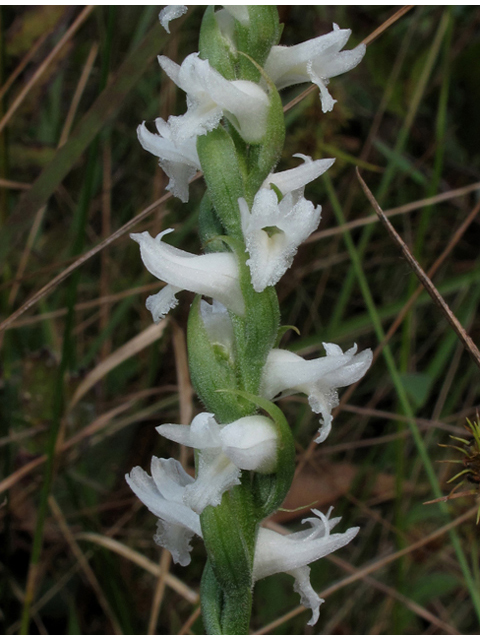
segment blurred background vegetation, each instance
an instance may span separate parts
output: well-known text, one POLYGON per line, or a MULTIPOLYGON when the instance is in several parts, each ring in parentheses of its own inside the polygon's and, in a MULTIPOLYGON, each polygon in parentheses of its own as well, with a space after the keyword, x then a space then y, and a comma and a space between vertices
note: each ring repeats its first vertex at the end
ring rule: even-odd
MULTIPOLYGON (((196 49, 202 8, 194 6, 168 37, 157 23, 158 7, 0 7, 0 196, 2 277, 0 303, 4 320, 47 285, 46 292, 1 335, 0 471, 0 623, 5 634, 24 629, 36 634, 203 633, 197 595, 206 552, 197 539, 190 567, 180 568, 153 541, 156 520, 128 489, 123 476, 137 463, 147 469, 152 455, 181 457, 192 470, 192 455, 155 434, 156 424, 186 420, 201 409, 189 385, 184 349, 189 294, 161 326, 154 328, 143 302, 160 287, 144 268, 129 234, 111 235, 164 195, 167 179, 136 140, 135 127, 142 121, 185 112, 185 98, 159 70, 155 54, 164 54, 178 62, 196 49), (103 247, 69 272, 64 271, 106 238, 103 247)), ((298 473, 286 507, 300 511, 279 511, 272 526, 296 528, 312 505, 342 516, 341 531, 356 524, 362 528, 352 545, 312 566, 312 585, 326 597, 319 623, 312 631, 288 575, 278 575, 256 584, 251 630, 264 633, 389 634, 478 632, 480 611, 479 553, 475 495, 428 506, 424 502, 449 493, 448 479, 463 468, 461 463, 438 464, 440 459, 462 459, 461 452, 438 448, 452 436, 467 437, 465 418, 474 418, 478 399, 478 370, 427 293, 422 290, 409 310, 404 309, 419 283, 372 211, 354 176, 356 166, 425 271, 437 261, 434 283, 476 343, 480 338, 477 308, 480 298, 480 229, 476 215, 480 181, 480 10, 476 7, 427 7, 413 8, 370 43, 361 66, 331 82, 331 94, 339 101, 331 114, 322 114, 317 90, 287 112, 287 141, 280 169, 294 167, 293 152, 338 159, 326 178, 308 186, 306 196, 323 207, 322 222, 278 286, 284 324, 297 325, 301 336, 289 331, 281 344, 308 357, 322 355, 322 342, 376 349, 395 324, 370 371, 354 390, 344 390, 332 433, 323 446, 311 446, 318 424, 303 397, 281 401, 298 443, 298 473)), ((348 49, 370 35, 396 11, 392 6, 281 6, 282 44, 293 44, 327 32, 334 22, 353 31, 348 49)), ((169 198, 152 208, 134 228, 155 233, 171 225, 176 231, 171 241, 192 252, 200 252, 195 226, 204 185, 194 182, 188 206, 169 198)), ((285 93, 285 103, 305 88, 299 86, 285 93)))

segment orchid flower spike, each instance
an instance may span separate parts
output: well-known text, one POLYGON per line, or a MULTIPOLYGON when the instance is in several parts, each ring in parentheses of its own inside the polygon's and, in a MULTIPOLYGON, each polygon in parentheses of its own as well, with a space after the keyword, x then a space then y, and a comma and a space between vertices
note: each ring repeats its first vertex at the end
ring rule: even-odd
POLYGON ((304 160, 304 164, 293 169, 269 175, 255 197, 251 212, 244 198, 239 199, 242 229, 250 258, 246 261, 250 268, 253 288, 259 293, 268 286, 275 285, 291 265, 299 246, 319 225, 321 213, 321 206, 316 207, 303 197, 305 185, 320 176, 334 163, 334 159, 327 159, 312 161, 311 157, 301 154, 294 155, 304 160), (273 184, 283 197, 279 203, 276 191, 269 187, 273 184))
POLYGON ((186 489, 195 482, 185 471, 179 462, 173 459, 160 459, 153 456, 151 464, 151 477, 139 466, 132 469, 131 473, 126 475, 127 482, 132 490, 154 515, 158 517, 157 532, 154 539, 157 544, 166 548, 171 552, 174 562, 184 566, 190 564, 190 541, 194 534, 202 536, 200 521, 198 514, 184 504, 183 499, 186 489))
POLYGON ((174 247, 162 241, 162 237, 174 229, 169 229, 157 235, 155 239, 147 232, 131 234, 131 238, 140 244, 141 257, 148 271, 161 280, 167 282, 167 286, 158 293, 147 298, 146 304, 147 308, 152 314, 154 322, 158 322, 173 308, 179 303, 175 295, 183 289, 202 295, 208 296, 218 300, 237 315, 244 315, 244 303, 239 282, 238 266, 234 254, 225 252, 207 254, 198 256, 174 247))
POLYGON ((252 416, 244 417, 224 426, 218 424, 211 413, 201 413, 194 418, 191 425, 164 424, 156 428, 159 433, 173 441, 197 449, 198 453, 198 467, 196 480, 186 488, 183 499, 184 504, 200 514, 207 505, 216 506, 220 504, 223 493, 235 485, 240 484, 240 474, 242 469, 256 471, 262 473, 270 473, 275 470, 277 459, 277 435, 272 421, 264 416, 252 416))
POLYGON ((181 116, 170 116, 168 121, 174 138, 178 143, 195 136, 203 135, 217 127, 223 115, 229 119, 247 143, 259 143, 265 134, 269 104, 269 99, 265 91, 258 85, 250 81, 238 80, 228 81, 219 72, 212 68, 207 60, 202 60, 196 52, 188 56, 180 66, 164 56, 158 56, 160 65, 167 75, 183 90, 187 93, 187 113, 181 116))
POLYGON ((334 23, 333 31, 327 34, 290 47, 282 46, 273 46, 265 64, 265 71, 275 84, 279 90, 292 85, 311 81, 319 87, 323 113, 331 111, 336 101, 332 97, 328 91, 327 87, 330 78, 335 77, 352 69, 359 64, 366 52, 366 46, 362 44, 358 45, 355 49, 347 51, 341 51, 347 42, 351 34, 351 29, 341 29, 334 23))
POLYGON ((337 389, 354 383, 361 379, 372 363, 372 354, 371 349, 367 349, 356 355, 357 349, 356 345, 344 353, 339 346, 329 343, 323 343, 327 356, 308 361, 290 351, 279 349, 274 349, 270 352, 262 375, 261 394, 270 399, 281 393, 283 397, 298 392, 302 392, 308 395, 308 401, 312 410, 322 415, 321 426, 315 442, 320 443, 327 438, 331 430, 332 417, 331 410, 339 404, 337 389))
POLYGON ((254 581, 281 572, 287 572, 295 578, 294 589, 301 597, 301 604, 312 611, 312 617, 307 624, 314 625, 319 619, 319 607, 324 601, 320 599, 312 587, 309 579, 310 571, 309 564, 347 545, 357 534, 360 528, 354 527, 341 534, 330 534, 331 530, 342 518, 329 519, 331 508, 326 516, 317 510, 312 510, 315 517, 304 519, 301 523, 308 523, 311 528, 287 535, 283 535, 264 527, 260 528, 257 540, 254 559, 253 573, 254 581))
POLYGON ((188 11, 188 7, 184 5, 168 5, 163 8, 159 14, 159 20, 166 32, 170 34, 169 22, 182 16, 188 11))
POLYGON ((159 165, 170 179, 166 189, 170 191, 184 203, 188 202, 189 196, 189 182, 201 167, 196 147, 197 137, 188 138, 180 142, 176 142, 173 138, 170 124, 166 122, 161 118, 157 118, 154 123, 159 134, 152 133, 147 129, 145 122, 138 126, 137 131, 138 138, 143 148, 159 158, 159 165))

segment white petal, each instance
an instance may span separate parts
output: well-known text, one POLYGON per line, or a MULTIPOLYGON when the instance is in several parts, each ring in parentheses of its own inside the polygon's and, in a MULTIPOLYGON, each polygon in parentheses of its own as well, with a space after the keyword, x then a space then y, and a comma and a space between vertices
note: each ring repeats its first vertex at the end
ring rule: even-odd
POLYGON ((285 536, 271 530, 261 527, 259 531, 255 553, 253 573, 255 581, 267 576, 282 572, 289 572, 309 564, 327 555, 336 551, 347 544, 357 535, 359 528, 355 527, 348 529, 344 534, 333 534, 322 532, 314 536, 309 536, 302 540, 285 536))
POLYGON ((300 244, 318 227, 321 213, 321 207, 316 207, 309 201, 302 197, 295 198, 290 191, 279 203, 274 190, 261 188, 257 193, 250 213, 243 197, 239 199, 242 229, 250 258, 247 262, 250 268, 252 279, 252 285, 257 292, 261 292, 268 286, 276 284, 290 266, 300 244))
POLYGON ((169 550, 172 555, 173 561, 183 566, 187 566, 191 560, 190 552, 192 549, 190 542, 194 534, 190 530, 178 525, 173 525, 163 520, 159 519, 157 522, 157 531, 154 536, 154 540, 156 544, 169 550))
POLYGON ((146 301, 146 308, 152 313, 153 320, 157 325, 168 313, 172 309, 178 305, 178 300, 175 295, 182 290, 181 289, 167 284, 159 293, 149 296, 146 301))
POLYGON ((263 473, 271 473, 275 470, 277 462, 277 434, 272 421, 264 416, 248 416, 235 421, 223 427, 220 432, 220 438, 224 454, 240 469, 257 471, 263 473))
POLYGON ((322 599, 321 599, 312 587, 310 580, 310 567, 300 567, 300 568, 287 572, 295 578, 294 587, 294 591, 301 596, 301 604, 306 608, 312 609, 312 616, 307 624, 312 626, 316 624, 319 618, 319 613, 320 605, 326 602, 322 599))
POLYGON ((336 159, 322 159, 314 161, 308 156, 301 154, 294 154, 294 157, 298 157, 304 160, 304 164, 289 170, 270 174, 263 183, 262 188, 268 188, 272 183, 285 195, 289 192, 300 189, 317 178, 328 170, 334 163, 336 159))
POLYGON ((204 412, 197 415, 193 420, 191 425, 167 424, 162 425, 156 428, 157 432, 173 441, 183 445, 198 449, 221 449, 220 431, 220 427, 215 420, 213 414, 204 412))
MULTIPOLYGON (((197 535, 201 535, 200 521, 197 514, 180 501, 174 500, 164 496, 159 490, 154 480, 144 471, 139 467, 135 467, 126 477, 127 482, 132 490, 152 513, 164 521, 173 525, 180 526, 188 529, 197 535)), ((153 466, 158 459, 152 458, 152 466, 153 466)), ((169 461, 159 460, 160 465, 169 461)), ((181 492, 181 496, 183 497, 186 486, 181 492)))
POLYGON ((168 25, 171 20, 179 18, 187 12, 188 7, 184 5, 168 5, 163 8, 159 14, 159 20, 164 29, 170 34, 169 26, 168 25))
MULTIPOLYGON (((244 315, 244 304, 239 282, 238 267, 233 253, 213 253, 197 256, 176 248, 162 241, 162 237, 173 230, 168 229, 153 239, 148 232, 131 234, 131 238, 139 243, 143 262, 148 270, 158 278, 179 289, 183 289, 214 298, 238 315, 244 315)), ((153 301, 150 306, 155 307, 153 301)))
POLYGON ((198 454, 198 466, 197 477, 194 483, 186 489, 184 500, 185 504, 194 511, 199 514, 208 506, 218 506, 222 499, 223 493, 234 486, 240 484, 240 469, 230 461, 230 459, 221 452, 216 453, 214 449, 203 449, 198 454))
POLYGON ((261 394, 270 399, 281 393, 285 396, 297 392, 307 393, 309 403, 313 411, 322 415, 321 426, 316 442, 321 443, 327 438, 331 430, 332 417, 331 411, 339 402, 337 389, 357 382, 366 372, 372 361, 372 354, 370 348, 356 355, 356 346, 344 353, 337 345, 329 344, 324 344, 327 354, 323 357, 308 361, 289 351, 278 349, 274 349, 270 352, 262 375, 261 388, 261 394))
POLYGON ((334 23, 334 30, 330 33, 291 47, 278 46, 272 47, 265 65, 265 71, 275 83, 278 89, 304 82, 312 81, 319 86, 323 112, 331 111, 336 101, 331 96, 327 88, 329 79, 352 69, 359 64, 365 53, 366 49, 365 45, 360 45, 349 51, 340 51, 346 43, 351 33, 348 29, 340 29, 334 23))
POLYGON ((159 63, 172 80, 187 93, 187 113, 182 116, 169 117, 169 121, 174 139, 179 142, 191 137, 202 135, 215 128, 224 114, 229 118, 245 140, 251 143, 259 142, 265 133, 269 99, 264 90, 258 85, 249 81, 229 81, 209 65, 208 60, 202 60, 196 52, 186 57, 180 68, 164 56, 159 56, 159 63))
POLYGON ((183 202, 187 202, 189 197, 189 182, 200 168, 200 163, 196 147, 196 137, 188 138, 182 142, 178 142, 172 139, 171 125, 158 117, 155 122, 159 134, 151 133, 143 122, 137 129, 137 136, 143 148, 158 157, 160 165, 170 179, 166 189, 172 192, 174 196, 179 197, 183 202))

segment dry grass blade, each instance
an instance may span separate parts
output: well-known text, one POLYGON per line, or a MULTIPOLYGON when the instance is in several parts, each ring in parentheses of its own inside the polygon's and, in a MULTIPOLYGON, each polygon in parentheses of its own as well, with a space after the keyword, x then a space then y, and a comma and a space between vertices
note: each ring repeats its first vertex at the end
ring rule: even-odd
MULTIPOLYGON (((417 549, 422 547, 451 530, 472 517, 478 511, 476 506, 451 522, 438 529, 427 536, 403 549, 391 554, 372 563, 361 569, 356 570, 353 574, 339 581, 318 594, 320 597, 325 598, 342 588, 359 580, 382 568, 417 549)), ((252 635, 262 635, 268 633, 282 624, 304 612, 306 608, 302 606, 298 606, 286 614, 280 617, 268 625, 257 631, 252 635)))
POLYGON ((37 70, 30 80, 24 87, 0 122, 0 132, 3 130, 11 118, 28 94, 31 89, 40 78, 63 47, 72 37, 89 16, 95 7, 91 5, 84 8, 81 13, 65 34, 37 70))
POLYGON ((79 104, 93 67, 98 52, 99 46, 95 41, 91 47, 71 103, 59 141, 58 147, 61 147, 68 139, 75 116, 79 104))
POLYGON ((413 256, 407 246, 386 217, 376 200, 356 168, 357 177, 364 192, 382 222, 392 238, 396 242, 415 273, 435 303, 441 310, 471 356, 476 365, 480 368, 480 352, 448 306, 428 276, 413 256))
MULTIPOLYGON (((77 540, 85 540, 102 546, 110 550, 127 559, 156 577, 160 575, 161 570, 160 566, 141 554, 127 546, 109 537, 94 533, 82 533, 75 536, 77 540)), ((199 600, 199 595, 170 573, 165 574, 165 581, 167 585, 192 604, 196 604, 199 600)))
POLYGON ((163 204, 172 196, 168 193, 148 207, 111 235, 96 246, 84 254, 62 272, 43 287, 16 311, 0 324, 0 333, 8 328, 24 313, 51 292, 72 273, 78 268, 113 242, 125 234, 138 223, 163 204))
POLYGON ((40 48, 49 36, 51 32, 51 30, 43 34, 30 49, 11 74, 6 82, 2 86, 0 89, 0 102, 16 79, 21 73, 25 68, 29 62, 35 55, 40 48))
POLYGON ((109 372, 125 360, 139 352, 160 338, 163 334, 168 320, 164 320, 157 325, 153 324, 118 349, 91 371, 79 386, 76 391, 69 405, 68 410, 71 410, 77 403, 88 391, 94 385, 100 380, 109 372))
POLYGON ((191 628, 194 623, 199 617, 201 614, 201 607, 197 607, 190 616, 179 631, 178 635, 184 635, 187 633, 189 633, 191 628))
MULTIPOLYGON (((452 635, 460 635, 460 632, 455 628, 434 615, 429 611, 398 591, 369 576, 367 576, 362 579, 365 583, 382 592, 394 599, 400 602, 407 608, 420 617, 434 625, 437 628, 442 630, 446 633, 452 635)), ((356 573, 356 568, 348 562, 334 556, 329 556, 329 560, 334 564, 351 574, 356 573)))
POLYGON ((50 495, 49 500, 49 506, 56 520, 63 535, 84 573, 86 577, 96 594, 100 605, 109 619, 115 634, 122 635, 122 630, 115 615, 112 610, 99 583, 95 574, 91 568, 87 559, 76 541, 60 508, 54 497, 50 495))
POLYGON ((14 181, 9 180, 2 178, 0 178, 0 188, 5 188, 15 190, 27 190, 31 188, 30 184, 14 181))
POLYGON ((150 617, 147 631, 148 635, 155 635, 159 614, 165 591, 166 581, 166 577, 169 571, 171 563, 171 553, 166 549, 162 549, 159 570, 159 575, 154 594, 150 617))
MULTIPOLYGON (((132 406, 134 400, 130 400, 100 416, 93 422, 78 433, 73 436, 62 444, 60 451, 66 451, 78 442, 93 435, 108 425, 111 420, 118 415, 127 410, 132 406)), ((21 467, 0 482, 0 494, 8 490, 32 471, 46 462, 47 457, 44 453, 21 467)))

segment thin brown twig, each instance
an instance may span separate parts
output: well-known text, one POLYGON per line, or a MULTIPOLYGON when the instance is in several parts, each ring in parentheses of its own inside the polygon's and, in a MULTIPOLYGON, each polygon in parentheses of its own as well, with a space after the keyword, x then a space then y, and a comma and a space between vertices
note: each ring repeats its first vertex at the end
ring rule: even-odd
POLYGON ((416 260, 403 240, 386 217, 373 195, 361 176, 357 167, 356 171, 357 177, 364 192, 392 239, 397 243, 408 262, 420 281, 435 303, 440 309, 456 333, 477 366, 480 368, 480 352, 474 343, 451 310, 428 276, 416 260))

